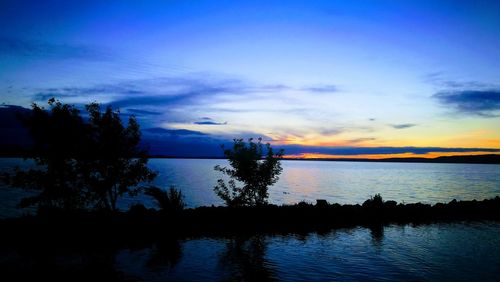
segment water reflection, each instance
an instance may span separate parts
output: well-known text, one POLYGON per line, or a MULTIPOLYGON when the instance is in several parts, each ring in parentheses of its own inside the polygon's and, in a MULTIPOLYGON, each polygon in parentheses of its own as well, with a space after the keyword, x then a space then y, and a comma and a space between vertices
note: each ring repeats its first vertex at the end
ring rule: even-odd
POLYGON ((154 271, 169 269, 175 267, 182 257, 182 249, 181 245, 178 240, 172 239, 164 240, 157 243, 152 247, 150 256, 146 263, 147 267, 154 271))
POLYGON ((123 273, 115 268, 115 263, 116 251, 112 249, 88 250, 69 250, 55 249, 50 246, 44 247, 35 247, 31 246, 26 248, 15 250, 7 250, 3 249, 0 251, 2 258, 0 265, 1 272, 0 277, 0 281, 91 281, 95 280, 110 281, 117 281, 123 279, 123 273))
POLYGON ((381 224, 376 224, 368 227, 370 231, 371 239, 372 237, 372 243, 374 247, 381 247, 384 236, 384 226, 381 224))
POLYGON ((168 272, 175 267, 182 258, 182 246, 176 238, 168 238, 152 244, 148 243, 139 243, 129 246, 108 245, 83 242, 79 244, 69 246, 52 241, 45 244, 27 242, 21 246, 1 246, 0 251, 0 281, 120 281, 124 280, 131 281, 139 280, 154 273, 163 277, 168 276, 168 272))
POLYGON ((492 255, 500 252, 500 225, 497 221, 472 223, 390 226, 377 225, 333 230, 325 233, 290 234, 286 235, 260 234, 249 236, 177 239, 168 238, 155 242, 147 242, 130 245, 110 244, 86 245, 81 241, 70 249, 62 247, 56 242, 43 244, 27 242, 21 246, 0 243, 0 281, 37 281, 41 280, 80 281, 114 281, 119 280, 134 281, 138 280, 151 281, 271 281, 276 280, 311 281, 338 280, 345 281, 386 280, 413 281, 430 280, 447 281, 451 280, 498 281, 500 257, 492 255))
POLYGON ((219 267, 222 271, 224 277, 222 281, 273 281, 277 280, 275 271, 272 265, 266 259, 267 240, 265 236, 261 235, 257 235, 250 237, 237 237, 229 239, 226 244, 226 250, 219 256, 219 267))

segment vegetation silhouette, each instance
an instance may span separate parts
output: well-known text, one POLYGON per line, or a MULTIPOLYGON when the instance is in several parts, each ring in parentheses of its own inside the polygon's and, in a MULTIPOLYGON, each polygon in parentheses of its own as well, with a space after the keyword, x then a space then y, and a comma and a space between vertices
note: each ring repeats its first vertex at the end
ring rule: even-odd
POLYGON ((23 207, 34 205, 41 207, 56 207, 66 209, 75 209, 85 207, 86 193, 83 189, 83 179, 78 176, 78 169, 73 159, 81 159, 86 154, 85 150, 90 148, 84 146, 86 134, 87 129, 78 109, 69 105, 64 105, 51 98, 48 103, 51 108, 50 112, 33 103, 31 115, 20 116, 21 122, 28 130, 33 140, 31 155, 39 169, 31 169, 23 171, 17 168, 14 175, 5 175, 7 181, 10 185, 41 191, 37 196, 24 198, 19 205, 23 207))
POLYGON ((99 271, 105 273, 102 277, 109 281, 123 278, 123 273, 117 272, 113 266, 113 254, 131 246, 138 248, 150 247, 152 252, 147 258, 146 267, 160 271, 173 268, 182 256, 182 247, 168 240, 178 240, 183 238, 210 237, 235 237, 234 241, 229 244, 227 250, 221 257, 222 266, 232 278, 250 280, 272 280, 274 276, 273 268, 269 268, 265 260, 265 248, 262 242, 244 240, 254 235, 275 234, 307 234, 311 232, 323 234, 337 228, 364 226, 371 230, 373 245, 381 245, 383 241, 383 226, 390 224, 423 224, 439 222, 478 220, 500 220, 500 196, 493 199, 478 201, 454 201, 444 204, 394 204, 387 200, 377 209, 359 205, 322 204, 316 205, 306 203, 280 206, 270 205, 251 207, 201 207, 193 209, 185 209, 172 216, 163 212, 144 208, 112 213, 97 210, 91 211, 69 211, 16 218, 0 219, 0 228, 2 235, 0 242, 0 253, 5 259, 0 262, 0 269, 7 269, 0 275, 19 275, 21 281, 32 280, 43 278, 59 277, 63 280, 95 280, 99 271), (75 248, 77 253, 82 252, 103 252, 104 256, 85 255, 87 261, 73 265, 61 265, 61 261, 65 261, 66 250, 71 253, 75 248), (59 249, 64 252, 61 257, 59 249))
POLYGON ((115 211, 117 199, 125 194, 133 196, 137 195, 141 189, 137 186, 141 183, 146 182, 150 182, 156 177, 157 173, 148 168, 147 164, 148 160, 147 155, 147 151, 139 147, 141 134, 139 126, 134 116, 130 116, 127 127, 123 125, 118 111, 113 111, 112 107, 108 107, 102 113, 99 104, 95 103, 90 103, 86 108, 90 116, 89 122, 91 139, 90 137, 90 142, 92 157, 84 159, 83 165, 84 177, 91 191, 91 196, 97 207, 115 211))
POLYGON ((172 186, 168 191, 163 190, 157 187, 149 187, 144 189, 144 194, 152 197, 155 201, 160 210, 164 212, 178 212, 184 209, 186 205, 184 201, 184 197, 181 191, 176 189, 172 186))
POLYGON ((283 156, 283 149, 275 153, 269 143, 265 144, 265 149, 260 137, 256 143, 251 137, 247 143, 241 139, 233 139, 234 143, 232 149, 224 149, 224 155, 228 160, 231 168, 225 167, 218 165, 214 167, 215 170, 221 172, 231 179, 227 182, 223 179, 219 179, 216 186, 214 187, 214 191, 229 207, 246 206, 261 206, 267 204, 268 192, 268 187, 274 184, 279 179, 278 175, 281 173, 282 169, 280 161, 283 156), (237 186, 239 182, 244 186, 237 186))
POLYGON ((362 206, 365 208, 379 208, 383 207, 384 201, 381 195, 379 194, 375 194, 375 195, 370 197, 370 199, 366 200, 363 204, 362 206))
POLYGON ((141 132, 135 117, 131 116, 126 127, 122 122, 118 112, 109 107, 102 111, 99 104, 93 103, 86 105, 88 120, 84 119, 76 107, 62 103, 52 98, 48 102, 49 110, 33 103, 31 114, 20 117, 23 123, 28 129, 34 144, 29 157, 35 161, 36 168, 26 170, 16 169, 14 173, 4 175, 4 179, 9 185, 28 189, 41 191, 38 195, 21 200, 20 206, 25 207, 34 205, 41 209, 55 208, 69 210, 88 208, 115 211, 117 199, 125 194, 136 195, 140 190, 139 183, 152 181, 157 174, 146 166, 148 161, 146 151, 139 148, 141 132))

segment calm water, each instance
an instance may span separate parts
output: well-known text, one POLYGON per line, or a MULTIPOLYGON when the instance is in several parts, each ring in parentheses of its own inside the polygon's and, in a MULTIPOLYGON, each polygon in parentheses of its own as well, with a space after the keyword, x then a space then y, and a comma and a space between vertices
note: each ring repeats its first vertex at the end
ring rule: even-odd
MULTIPOLYGON (((46 254, 51 258, 40 258, 45 265, 91 261, 96 256, 104 260, 107 266, 127 278, 137 278, 148 281, 183 281, 246 280, 329 281, 333 280, 352 281, 366 280, 443 281, 451 280, 472 281, 497 281, 500 271, 500 222, 463 222, 450 224, 390 226, 379 229, 356 228, 336 230, 326 234, 290 235, 260 235, 244 238, 194 238, 178 241, 110 251, 87 258, 88 254, 46 254)), ((489 198, 500 195, 500 165, 382 163, 292 161, 283 161, 284 170, 278 183, 270 189, 270 201, 277 204, 304 201, 312 202, 319 198, 338 203, 361 203, 371 195, 380 192, 385 199, 409 202, 447 202, 455 198, 464 200, 489 198)), ((186 201, 191 207, 203 205, 222 204, 211 189, 220 175, 212 169, 217 164, 225 165, 223 160, 152 159, 149 165, 160 173, 155 184, 164 187, 174 185, 184 192, 186 201)), ((15 205, 25 192, 4 187, 0 190, 2 202, 0 212, 2 216, 20 215, 20 211, 15 209, 15 205)), ((18 159, 1 159, 0 168, 3 172, 16 165, 30 166, 18 159)), ((138 198, 122 200, 121 206, 125 208, 131 204, 141 202, 151 205, 148 198, 138 198)), ((33 264, 31 257, 13 255, 14 265, 23 265, 24 259, 33 264)))
POLYGON ((243 279, 261 281, 271 280, 300 281, 363 281, 367 280, 380 281, 390 281, 394 280, 413 281, 431 280, 436 281, 497 281, 500 270, 500 223, 469 223, 413 226, 390 226, 380 230, 361 228, 337 230, 324 235, 312 234, 301 236, 257 236, 235 239, 194 239, 180 242, 177 249, 162 253, 164 259, 160 264, 151 263, 159 254, 156 247, 134 250, 122 250, 115 256, 115 268, 128 276, 139 277, 149 281, 161 281, 166 278, 175 281, 213 281, 216 276, 222 280, 238 281, 243 279))
MULTIPOLYGON (((331 202, 356 204, 362 203, 372 195, 379 193, 386 199, 396 201, 433 203, 440 202, 448 202, 453 199, 462 200, 482 199, 494 197, 500 194, 500 165, 400 163, 335 162, 315 161, 282 161, 283 172, 280 176, 280 180, 270 189, 270 202, 278 204, 289 204, 304 201, 315 202, 316 199, 326 199, 331 202)), ((212 191, 213 186, 221 175, 212 169, 216 164, 225 165, 225 160, 154 159, 149 162, 151 167, 161 173, 155 183, 161 186, 175 185, 185 193, 187 202, 191 206, 222 204, 212 191)))
POLYGON ((341 229, 324 234, 311 233, 306 235, 258 235, 242 238, 194 238, 177 241, 164 241, 160 243, 109 250, 87 250, 80 252, 56 251, 52 249, 34 250, 23 250, 22 254, 10 253, 0 257, 0 268, 34 274, 29 268, 42 269, 46 272, 69 273, 71 281, 72 271, 79 273, 95 273, 99 278, 103 270, 107 273, 116 273, 127 281, 270 281, 274 280, 291 281, 497 281, 500 274, 500 223, 488 222, 463 223, 410 226, 390 226, 375 230, 363 228, 341 229))
MULTIPOLYGON (((313 202, 317 199, 325 199, 330 202, 355 204, 362 203, 372 195, 380 193, 384 199, 407 203, 416 202, 430 203, 448 202, 454 199, 460 200, 485 199, 500 195, 500 165, 464 164, 389 163, 341 162, 307 161, 282 161, 283 171, 278 182, 270 188, 270 202, 277 204, 291 204, 303 201, 313 202)), ((166 188, 173 185, 182 190, 189 207, 208 205, 223 205, 222 201, 215 195, 212 189, 221 174, 213 170, 214 165, 227 165, 225 160, 161 159, 151 159, 149 164, 151 168, 159 172, 155 185, 166 188)), ((1 216, 19 214, 22 212, 15 209, 15 205, 25 192, 3 187, 0 192, 2 197, 1 216)), ((4 171, 16 166, 30 166, 19 159, 0 159, 0 171, 4 171)), ((119 205, 125 209, 132 204, 141 202, 149 206, 152 202, 144 196, 131 199, 124 199, 119 205)))

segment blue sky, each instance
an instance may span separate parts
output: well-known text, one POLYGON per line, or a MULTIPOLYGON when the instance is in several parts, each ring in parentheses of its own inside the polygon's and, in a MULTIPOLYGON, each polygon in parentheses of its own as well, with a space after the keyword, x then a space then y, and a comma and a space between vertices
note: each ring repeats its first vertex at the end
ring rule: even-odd
POLYGON ((96 101, 118 107, 123 113, 136 115, 156 151, 180 155, 172 147, 189 144, 193 155, 212 152, 215 145, 238 137, 258 137, 288 149, 294 155, 319 154, 352 155, 352 148, 359 148, 359 154, 423 154, 431 152, 449 152, 449 148, 458 148, 454 152, 500 149, 500 3, 496 1, 140 1, 7 1, 0 2, 0 91, 3 104, 28 107, 33 102, 41 103, 53 96, 64 102, 80 104, 96 101), (431 148, 423 153, 410 147, 431 148))

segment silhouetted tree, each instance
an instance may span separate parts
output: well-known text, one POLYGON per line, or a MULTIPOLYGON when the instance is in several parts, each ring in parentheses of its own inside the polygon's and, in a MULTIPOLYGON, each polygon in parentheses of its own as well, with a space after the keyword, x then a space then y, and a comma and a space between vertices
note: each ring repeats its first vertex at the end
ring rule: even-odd
POLYGON ((17 168, 14 174, 5 176, 9 184, 27 189, 41 191, 35 196, 25 198, 18 204, 22 207, 34 205, 41 207, 54 207, 68 209, 83 208, 87 203, 88 191, 85 186, 82 178, 79 174, 79 169, 76 160, 82 158, 87 147, 88 127, 80 116, 80 111, 71 105, 64 105, 54 99, 50 99, 48 103, 50 111, 33 103, 31 114, 24 116, 20 116, 21 122, 28 130, 33 140, 33 147, 29 154, 36 164, 35 168, 24 170, 17 168))
POLYGON ((36 168, 26 170, 16 169, 15 173, 6 177, 7 181, 10 185, 41 191, 37 196, 25 198, 19 204, 24 207, 34 205, 41 207, 54 207, 68 209, 73 209, 89 207, 112 210, 116 210, 116 202, 119 197, 126 193, 133 195, 139 192, 138 183, 152 181, 157 174, 147 167, 147 159, 145 150, 139 149, 140 133, 139 126, 134 117, 129 118, 127 127, 123 125, 118 111, 113 111, 109 106, 103 113, 97 103, 92 103, 86 106, 89 116, 88 122, 82 118, 78 109, 73 106, 61 103, 51 98, 47 103, 51 109, 47 110, 34 103, 31 114, 22 118, 22 122, 28 129, 33 139, 34 145, 30 156, 35 160, 36 168))
POLYGON ((283 155, 283 150, 274 153, 269 143, 265 144, 265 153, 263 146, 261 137, 256 143, 250 138, 247 143, 240 139, 234 139, 233 149, 224 149, 224 155, 228 160, 231 168, 218 166, 213 168, 232 178, 226 183, 223 179, 219 179, 217 184, 214 188, 215 193, 229 206, 244 206, 263 205, 267 203, 268 193, 268 187, 274 184, 279 179, 278 176, 282 170, 280 161, 283 155), (243 186, 237 186, 240 182, 243 186))
POLYGON ((134 116, 130 116, 127 127, 123 125, 118 111, 114 111, 109 107, 102 113, 99 104, 95 103, 90 103, 86 108, 90 116, 89 124, 90 128, 90 144, 92 148, 92 158, 85 158, 83 171, 88 185, 91 192, 92 199, 98 208, 116 210, 116 203, 118 198, 125 194, 135 196, 140 190, 137 186, 142 182, 150 182, 156 177, 156 173, 150 170, 147 166, 148 159, 146 151, 139 148, 140 137, 141 135, 139 126, 134 116))

